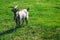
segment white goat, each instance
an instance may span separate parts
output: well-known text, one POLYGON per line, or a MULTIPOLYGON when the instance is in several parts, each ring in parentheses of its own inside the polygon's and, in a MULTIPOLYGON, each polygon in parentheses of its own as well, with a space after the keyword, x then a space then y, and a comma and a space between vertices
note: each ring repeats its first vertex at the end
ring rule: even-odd
POLYGON ((21 21, 23 21, 22 24, 23 24, 25 19, 27 25, 28 21, 28 14, 29 8, 27 9, 18 10, 16 5, 15 7, 11 7, 12 9, 13 14, 14 12, 14 19, 16 23, 16 26, 20 26, 21 24, 20 25, 21 21))

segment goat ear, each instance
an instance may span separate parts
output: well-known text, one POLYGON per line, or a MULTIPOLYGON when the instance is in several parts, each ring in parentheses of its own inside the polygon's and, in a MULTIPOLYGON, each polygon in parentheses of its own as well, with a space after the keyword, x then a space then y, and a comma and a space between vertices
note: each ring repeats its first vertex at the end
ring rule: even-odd
POLYGON ((13 6, 9 6, 11 7, 7 7, 10 8, 15 8, 13 6))
POLYGON ((29 11, 29 8, 27 8, 27 11, 29 11))
POLYGON ((13 8, 17 8, 19 6, 17 5, 13 8))

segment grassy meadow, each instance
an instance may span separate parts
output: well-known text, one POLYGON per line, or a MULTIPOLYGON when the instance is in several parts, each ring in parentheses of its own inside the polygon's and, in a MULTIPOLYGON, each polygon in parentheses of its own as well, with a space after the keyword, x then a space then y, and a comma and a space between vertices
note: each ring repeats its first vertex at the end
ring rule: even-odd
POLYGON ((0 40, 60 40, 60 0, 0 0, 0 40), (18 9, 20 10, 26 8, 30 8, 29 11, 29 18, 27 27, 24 23, 25 26, 20 28, 17 28, 17 29, 13 31, 10 29, 13 29, 14 29, 16 25, 15 24, 13 17, 13 11, 12 13, 11 8, 8 7, 17 5, 18 3, 18 9), (8 31, 10 30, 12 31, 8 31))

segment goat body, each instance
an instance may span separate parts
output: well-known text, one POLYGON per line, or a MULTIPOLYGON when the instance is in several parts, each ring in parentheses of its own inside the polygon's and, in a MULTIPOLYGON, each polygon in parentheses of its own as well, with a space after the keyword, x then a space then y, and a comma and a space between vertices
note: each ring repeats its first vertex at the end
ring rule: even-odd
POLYGON ((16 13, 14 13, 14 19, 16 23, 16 25, 20 25, 21 21, 23 21, 22 24, 23 24, 25 19, 27 25, 28 21, 28 9, 22 9, 24 10, 16 11, 16 13))
POLYGON ((24 20, 26 18, 28 21, 28 13, 27 9, 24 9, 16 12, 16 17, 18 17, 19 15, 20 19, 20 20, 24 20))

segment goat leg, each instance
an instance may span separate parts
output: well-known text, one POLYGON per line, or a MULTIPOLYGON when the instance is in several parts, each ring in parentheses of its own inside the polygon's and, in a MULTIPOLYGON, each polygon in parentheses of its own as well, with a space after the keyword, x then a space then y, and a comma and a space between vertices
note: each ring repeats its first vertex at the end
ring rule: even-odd
POLYGON ((25 17, 26 25, 28 24, 28 19, 26 18, 25 17))

